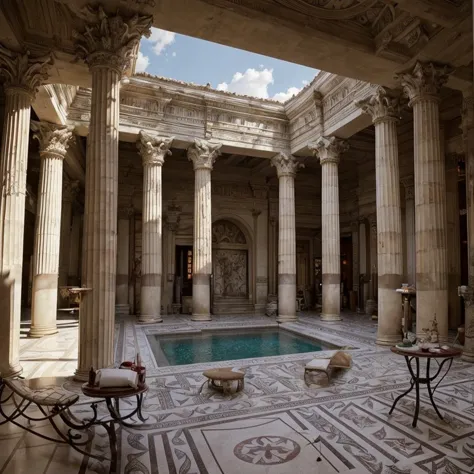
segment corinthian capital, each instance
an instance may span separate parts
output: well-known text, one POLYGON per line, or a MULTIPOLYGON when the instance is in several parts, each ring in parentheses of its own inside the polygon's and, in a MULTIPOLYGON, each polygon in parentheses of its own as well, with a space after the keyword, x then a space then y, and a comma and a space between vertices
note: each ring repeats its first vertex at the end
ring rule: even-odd
POLYGON ((189 147, 187 151, 188 160, 193 161, 194 170, 203 169, 203 168, 213 170, 213 165, 220 154, 221 143, 211 143, 210 141, 199 139, 195 139, 194 144, 189 147))
POLYGON ((13 91, 21 91, 28 94, 32 101, 38 89, 48 77, 48 69, 53 63, 53 58, 51 54, 33 57, 28 52, 24 54, 13 52, 0 45, 0 74, 3 78, 6 92, 13 91))
POLYGON ((328 137, 321 137, 314 143, 307 146, 312 151, 314 155, 320 159, 320 164, 322 165, 326 163, 334 163, 339 164, 340 158, 340 154, 344 153, 349 149, 349 145, 345 140, 339 139, 333 136, 328 137))
POLYGON ((271 159, 271 165, 275 167, 279 178, 283 176, 289 176, 294 177, 298 169, 304 168, 304 164, 297 161, 292 155, 283 153, 279 153, 271 159))
POLYGON ((413 105, 416 101, 424 99, 434 99, 438 100, 438 95, 442 86, 446 84, 448 77, 454 70, 446 65, 440 66, 433 63, 425 63, 417 62, 412 72, 399 73, 395 75, 395 79, 399 80, 403 88, 405 94, 410 100, 409 105, 413 105))
POLYGON ((123 18, 120 14, 108 15, 101 6, 95 8, 89 5, 83 10, 86 24, 83 32, 73 31, 73 38, 75 39, 76 55, 87 63, 90 69, 97 67, 106 67, 116 70, 120 75, 129 67, 134 49, 138 44, 142 35, 149 37, 152 17, 148 16, 135 15, 129 18, 123 18))
POLYGON ((363 112, 371 115, 374 125, 381 121, 392 120, 398 120, 399 112, 399 98, 392 95, 390 93, 385 87, 378 87, 372 95, 363 100, 355 101, 355 106, 362 109, 363 112))
POLYGON ((174 137, 164 138, 148 134, 142 130, 139 133, 139 139, 137 142, 137 146, 142 157, 144 167, 145 165, 157 165, 162 166, 164 162, 166 155, 170 155, 172 154, 170 150, 174 137))
POLYGON ((73 135, 73 126, 60 126, 46 122, 31 121, 31 128, 34 132, 33 137, 39 141, 39 153, 42 158, 51 158, 64 159, 72 137, 73 135))

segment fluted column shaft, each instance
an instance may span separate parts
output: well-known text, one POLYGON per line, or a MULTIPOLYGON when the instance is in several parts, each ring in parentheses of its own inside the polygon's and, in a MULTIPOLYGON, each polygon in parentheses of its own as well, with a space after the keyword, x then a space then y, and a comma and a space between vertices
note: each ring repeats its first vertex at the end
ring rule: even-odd
POLYGON ((440 151, 439 118, 439 104, 436 98, 419 99, 413 104, 414 120, 415 160, 414 166, 415 188, 415 220, 416 262, 417 318, 416 331, 418 336, 423 337, 423 328, 431 328, 431 322, 436 315, 440 337, 446 340, 448 335, 448 291, 446 194, 444 162, 441 157, 440 151))
POLYGON ((29 333, 30 337, 39 337, 57 333, 56 314, 58 291, 58 273, 60 250, 61 208, 63 172, 63 162, 68 144, 72 131, 66 127, 59 127, 43 122, 32 122, 32 128, 36 131, 35 136, 39 141, 41 161, 34 249, 33 264, 32 321, 29 333))
POLYGON ((194 250, 193 259, 193 320, 203 320, 210 319, 210 279, 212 271, 212 224, 211 183, 211 170, 205 168, 195 169, 194 223, 194 235, 193 246, 194 250))
POLYGON ((378 262, 378 318, 377 343, 383 345, 392 345, 400 340, 401 331, 402 309, 399 295, 395 290, 401 287, 403 271, 403 259, 401 213, 399 176, 398 149, 396 118, 386 116, 375 121, 376 159, 376 180, 377 228, 378 244, 377 248, 378 262))
POLYGON ((2 228, 0 234, 0 250, 1 264, 0 273, 9 272, 9 278, 12 282, 13 303, 10 307, 10 314, 0 314, 0 334, 9 335, 8 339, 4 338, 0 346, 0 373, 4 376, 12 376, 22 372, 19 360, 21 305, 22 270, 23 256, 23 241, 25 210, 26 180, 28 145, 29 138, 31 95, 19 88, 6 89, 5 109, 0 166, 1 179, 0 224, 2 228))
POLYGON ((130 223, 128 214, 124 213, 123 215, 119 215, 117 226, 117 264, 116 287, 116 313, 125 314, 129 314, 128 294, 129 276, 129 255, 130 223))
POLYGON ((279 213, 278 264, 278 322, 284 322, 297 319, 296 314, 296 238, 295 215, 295 202, 294 175, 279 175, 279 213))
POLYGON ((414 177, 411 175, 400 179, 405 189, 405 216, 406 238, 406 246, 407 260, 406 264, 407 272, 407 279, 409 284, 415 284, 416 278, 416 257, 415 234, 415 214, 414 191, 414 177))
POLYGON ((340 227, 338 173, 338 163, 334 160, 321 161, 322 171, 322 187, 321 196, 322 210, 321 214, 322 232, 322 310, 321 319, 329 321, 340 320, 340 227))
POLYGON ((80 280, 79 267, 81 251, 80 252, 81 246, 82 215, 78 214, 75 214, 72 219, 71 234, 69 249, 69 256, 68 279, 68 285, 77 286, 80 280))
POLYGON ((195 174, 194 215, 193 260, 193 271, 192 320, 203 321, 211 319, 210 313, 211 307, 210 290, 212 267, 212 214, 211 191, 211 172, 215 161, 220 153, 221 143, 213 144, 204 140, 195 139, 194 143, 188 150, 188 159, 193 162, 195 174))
POLYGON ((157 163, 153 163, 144 165, 143 205, 142 228, 142 265, 141 288, 141 311, 139 322, 145 323, 161 321, 161 291, 162 269, 162 165, 157 163))
POLYGON ((73 195, 72 184, 65 175, 62 193, 61 216, 60 239, 60 244, 59 277, 59 286, 67 286, 68 282, 69 256, 69 251, 71 235, 72 211, 73 195))
POLYGON ((91 116, 90 131, 87 142, 85 194, 83 275, 82 285, 92 290, 82 296, 79 330, 79 363, 76 378, 85 379, 90 367, 111 367, 114 362, 115 293, 116 277, 116 244, 118 177, 118 143, 120 74, 116 69, 97 66, 91 69, 92 77, 91 116))

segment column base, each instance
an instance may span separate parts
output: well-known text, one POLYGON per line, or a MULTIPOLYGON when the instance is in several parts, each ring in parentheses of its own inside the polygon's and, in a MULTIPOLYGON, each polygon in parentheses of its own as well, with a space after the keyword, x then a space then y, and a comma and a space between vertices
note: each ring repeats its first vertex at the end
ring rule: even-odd
POLYGON ((402 336, 390 335, 385 336, 381 335, 382 336, 377 336, 376 343, 377 345, 384 346, 393 346, 397 344, 398 343, 402 342, 402 336))
POLYGON ((298 321, 298 316, 294 315, 280 315, 280 313, 277 317, 276 322, 279 323, 295 322, 298 321))
POLYGON ((325 314, 321 313, 320 317, 322 322, 323 321, 330 322, 334 322, 341 321, 342 319, 339 314, 325 314))
POLYGON ((88 382, 89 378, 89 371, 87 370, 76 369, 75 373, 73 377, 73 380, 79 382, 88 382))
POLYGON ((464 362, 474 363, 474 353, 470 352, 463 352, 461 356, 461 360, 466 361, 464 362))
POLYGON ((138 320, 136 324, 142 325, 149 324, 162 323, 163 321, 164 320, 160 317, 162 316, 149 316, 143 315, 145 316, 140 315, 138 320))
POLYGON ((57 334, 59 332, 56 326, 47 328, 35 327, 31 327, 29 332, 28 333, 28 337, 35 338, 40 338, 46 336, 57 334))
POLYGON ((191 319, 191 321, 211 321, 212 319, 210 314, 192 314, 191 319))

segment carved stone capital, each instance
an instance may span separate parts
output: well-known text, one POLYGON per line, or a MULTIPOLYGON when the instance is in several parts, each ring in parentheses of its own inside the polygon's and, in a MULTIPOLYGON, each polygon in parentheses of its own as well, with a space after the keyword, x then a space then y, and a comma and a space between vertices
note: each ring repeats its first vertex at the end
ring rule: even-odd
POLYGON ((174 137, 165 138, 151 135, 143 131, 139 131, 139 139, 137 142, 137 147, 142 158, 143 164, 144 166, 155 165, 162 166, 165 160, 166 155, 170 155, 172 154, 170 150, 174 137))
POLYGON ((222 147, 222 143, 211 143, 210 141, 199 139, 195 139, 194 144, 189 147, 187 151, 188 160, 193 162, 194 170, 202 169, 206 169, 213 170, 213 165, 220 154, 220 148, 222 147))
POLYGON ((391 94, 389 90, 383 87, 378 87, 372 95, 363 100, 355 101, 355 106, 362 109, 362 111, 370 115, 371 115, 374 124, 384 121, 399 121, 399 115, 400 103, 399 98, 391 94))
POLYGON ((271 165, 275 167, 279 178, 283 176, 289 176, 294 177, 298 169, 304 168, 304 164, 297 161, 292 155, 283 153, 279 153, 271 159, 271 165))
POLYGON ((13 52, 6 48, 0 45, 0 75, 3 79, 6 94, 17 93, 24 93, 30 96, 30 99, 33 100, 39 88, 48 77, 48 70, 54 61, 52 55, 48 54, 43 56, 31 56, 28 52, 24 54, 13 52))
POLYGON ((466 306, 474 306, 474 289, 470 286, 459 286, 458 289, 458 295, 462 297, 464 300, 466 306))
POLYGON ((95 8, 89 5, 81 10, 86 24, 83 32, 73 31, 77 58, 84 60, 91 70, 97 67, 114 68, 121 76, 130 65, 134 51, 142 36, 149 37, 152 17, 135 14, 133 17, 125 18, 118 14, 112 15, 107 14, 101 6, 95 8))
POLYGON ((462 118, 461 125, 461 129, 463 133, 464 138, 468 137, 467 136, 467 132, 474 127, 474 97, 471 95, 464 95, 463 98, 462 108, 462 112, 461 116, 462 118))
POLYGON ((41 158, 51 158, 64 159, 72 137, 73 137, 73 126, 60 126, 46 122, 31 121, 31 128, 33 131, 33 138, 37 139, 39 143, 39 152, 41 158))
POLYGON ((439 92, 442 86, 446 84, 449 75, 453 72, 452 68, 446 65, 436 65, 433 63, 425 63, 417 62, 412 72, 399 73, 395 75, 395 79, 399 80, 403 88, 405 94, 410 100, 409 105, 411 106, 419 100, 439 100, 439 92))
POLYGON ((314 155, 320 159, 320 164, 322 165, 326 163, 334 163, 339 164, 340 160, 340 154, 344 153, 349 149, 349 145, 345 140, 339 139, 333 136, 328 137, 321 137, 314 143, 308 145, 308 148, 312 151, 314 155))

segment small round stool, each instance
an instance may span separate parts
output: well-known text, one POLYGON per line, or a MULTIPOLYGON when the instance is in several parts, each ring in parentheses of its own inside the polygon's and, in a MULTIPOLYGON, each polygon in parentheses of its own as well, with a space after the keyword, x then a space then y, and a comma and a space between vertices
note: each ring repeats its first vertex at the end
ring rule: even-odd
POLYGON ((204 386, 207 383, 209 387, 227 394, 231 392, 232 385, 234 381, 237 381, 237 386, 236 393, 244 388, 244 379, 245 373, 243 372, 232 370, 231 366, 224 368, 209 369, 203 372, 203 376, 208 379, 201 386, 199 393, 201 393, 204 386))

